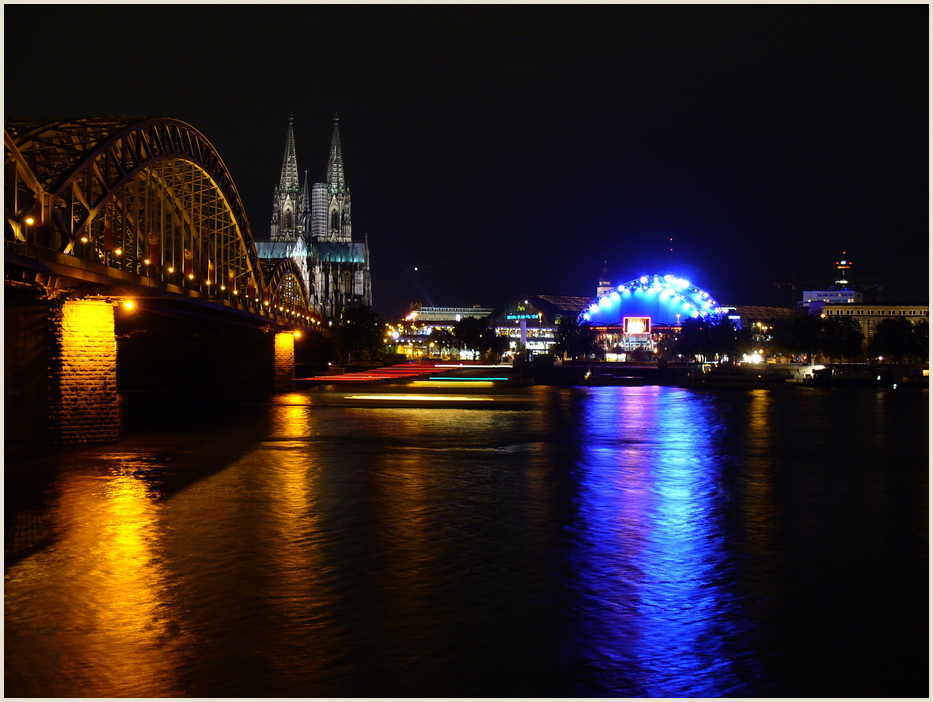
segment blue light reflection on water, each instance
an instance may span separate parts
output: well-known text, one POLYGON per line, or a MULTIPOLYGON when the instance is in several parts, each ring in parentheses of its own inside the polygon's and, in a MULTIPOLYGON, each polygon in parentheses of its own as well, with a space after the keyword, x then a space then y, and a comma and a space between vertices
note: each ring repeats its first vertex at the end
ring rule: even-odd
POLYGON ((637 696, 717 696, 735 691, 749 676, 748 661, 740 661, 744 619, 738 598, 729 588, 728 558, 722 542, 721 509, 726 497, 720 485, 721 454, 717 443, 725 429, 708 397, 668 388, 619 388, 593 388, 580 426, 579 502, 577 523, 573 526, 580 615, 573 656, 584 656, 606 694, 637 696))
POLYGON ((116 446, 82 447, 27 457, 5 477, 9 563, 5 575, 6 691, 12 696, 766 696, 927 696, 928 632, 928 395, 819 389, 698 391, 670 387, 532 388, 527 391, 529 411, 346 408, 316 405, 313 394, 280 396, 271 403, 160 415, 161 423, 145 422, 116 446))

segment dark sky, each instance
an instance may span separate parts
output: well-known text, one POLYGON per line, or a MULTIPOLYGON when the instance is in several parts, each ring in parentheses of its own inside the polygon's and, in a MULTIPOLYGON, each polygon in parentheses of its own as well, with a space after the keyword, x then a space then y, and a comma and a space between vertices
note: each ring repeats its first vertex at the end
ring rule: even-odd
POLYGON ((344 161, 352 194, 354 238, 369 234, 375 308, 393 319, 410 303, 495 306, 523 294, 594 295, 604 261, 615 284, 650 272, 683 274, 724 304, 791 304, 791 292, 775 283, 832 281, 832 264, 844 250, 855 263, 854 278, 883 283, 891 295, 913 282, 927 300, 929 270, 928 173, 928 5, 891 6, 458 6, 110 6, 5 5, 5 115, 10 118, 61 118, 110 115, 174 117, 195 126, 213 143, 233 175, 255 233, 266 236, 284 150, 289 111, 294 113, 299 168, 318 180, 325 169, 334 113, 339 113, 344 161))

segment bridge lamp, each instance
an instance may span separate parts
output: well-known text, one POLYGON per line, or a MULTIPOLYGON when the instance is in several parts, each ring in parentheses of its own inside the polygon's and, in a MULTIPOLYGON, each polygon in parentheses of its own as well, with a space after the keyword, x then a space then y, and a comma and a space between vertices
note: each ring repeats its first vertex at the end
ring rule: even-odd
POLYGON ((83 243, 88 243, 89 239, 87 238, 89 237, 83 236, 79 240, 83 243))
POLYGON ((28 225, 33 225, 35 221, 34 218, 30 216, 25 219, 25 223, 28 225))
POLYGON ((195 278, 194 274, 192 273, 190 274, 188 274, 188 278, 192 280, 195 278))
POLYGON ((122 303, 123 307, 127 310, 133 310, 135 307, 135 302, 131 300, 126 300, 122 303))
POLYGON ((295 330, 293 333, 294 338, 298 339, 301 338, 301 333, 299 330, 295 330))
POLYGON ((221 285, 220 288, 221 291, 225 291, 226 289, 225 285, 221 285))
POLYGON ((171 266, 167 269, 169 273, 174 273, 175 268, 171 266))
POLYGON ((147 258, 143 261, 145 265, 149 265, 151 263, 150 259, 147 258))
POLYGON ((120 255, 122 254, 122 249, 118 248, 114 250, 115 255, 119 256, 120 255))

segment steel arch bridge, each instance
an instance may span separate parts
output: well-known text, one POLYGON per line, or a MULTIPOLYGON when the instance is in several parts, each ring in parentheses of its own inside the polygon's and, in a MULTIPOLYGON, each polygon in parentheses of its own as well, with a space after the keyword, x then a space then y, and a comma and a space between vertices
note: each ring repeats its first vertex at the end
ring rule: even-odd
POLYGON ((184 122, 170 118, 128 119, 87 118, 64 121, 5 120, 5 236, 7 252, 21 247, 58 253, 57 260, 103 267, 117 280, 138 279, 144 285, 160 282, 168 292, 208 298, 223 305, 304 325, 321 322, 312 308, 298 267, 284 263, 266 275, 259 259, 251 229, 233 179, 216 150, 200 132, 184 122))

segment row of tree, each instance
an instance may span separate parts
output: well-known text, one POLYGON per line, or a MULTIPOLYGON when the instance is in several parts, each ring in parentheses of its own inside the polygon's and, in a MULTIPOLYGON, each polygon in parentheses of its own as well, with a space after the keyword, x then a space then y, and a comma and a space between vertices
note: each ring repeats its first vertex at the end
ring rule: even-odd
MULTIPOLYGON (((385 322, 370 308, 349 305, 342 311, 337 323, 313 335, 302 344, 304 350, 301 360, 313 365, 324 366, 328 363, 374 362, 380 360, 385 353, 387 332, 385 322)), ((498 360, 509 348, 509 338, 500 334, 483 319, 469 317, 461 319, 451 330, 439 327, 434 328, 428 338, 438 354, 449 354, 465 350, 472 351, 474 359, 483 358, 498 360)))
MULTIPOLYGON (((928 361, 928 325, 925 321, 915 324, 903 316, 879 320, 872 337, 867 344, 855 319, 843 316, 822 317, 801 313, 767 327, 751 326, 739 330, 727 317, 716 320, 688 319, 683 323, 679 335, 661 341, 657 356, 670 360, 693 360, 697 358, 735 360, 756 353, 766 356, 786 356, 811 361, 821 355, 831 362, 882 358, 893 363, 928 361)), ((384 355, 386 344, 386 326, 373 309, 362 307, 346 307, 337 324, 312 337, 303 345, 317 362, 377 361, 384 355)), ((436 327, 428 338, 438 354, 449 354, 465 350, 472 351, 474 358, 499 359, 509 349, 509 338, 488 325, 486 320, 469 317, 459 320, 452 330, 436 327)), ((605 357, 606 349, 600 346, 597 332, 587 323, 579 323, 575 318, 568 317, 560 319, 555 332, 554 355, 573 360, 605 357)))
POLYGON ((437 348, 439 353, 449 353, 467 350, 472 352, 475 360, 480 356, 489 360, 498 360, 508 350, 510 342, 508 337, 500 334, 483 319, 467 317, 458 321, 454 326, 452 331, 441 327, 435 327, 429 336, 430 341, 437 348))
MULTIPOLYGON (((659 345, 658 356, 668 360, 694 360, 698 358, 728 360, 737 360, 746 355, 783 356, 812 360, 820 355, 832 362, 882 358, 894 363, 909 362, 924 362, 928 360, 928 325, 925 321, 915 324, 903 317, 886 318, 879 321, 871 340, 866 344, 859 323, 848 317, 821 317, 802 313, 785 320, 776 321, 771 327, 751 326, 739 330, 728 317, 715 320, 689 319, 684 322, 678 336, 664 339, 659 345)), ((607 351, 599 345, 597 333, 590 325, 571 318, 564 318, 557 324, 554 352, 560 358, 576 359, 602 358, 607 351)))
POLYGON ((866 345, 859 323, 850 317, 840 316, 823 317, 800 313, 788 319, 775 321, 773 326, 765 328, 754 326, 738 330, 730 319, 725 318, 715 321, 691 319, 684 322, 679 337, 663 351, 684 357, 724 358, 733 360, 759 352, 766 356, 789 356, 811 361, 819 355, 832 362, 852 361, 881 358, 895 363, 908 362, 923 362, 928 360, 928 325, 925 321, 915 324, 903 317, 886 318, 879 321, 872 337, 866 345))

